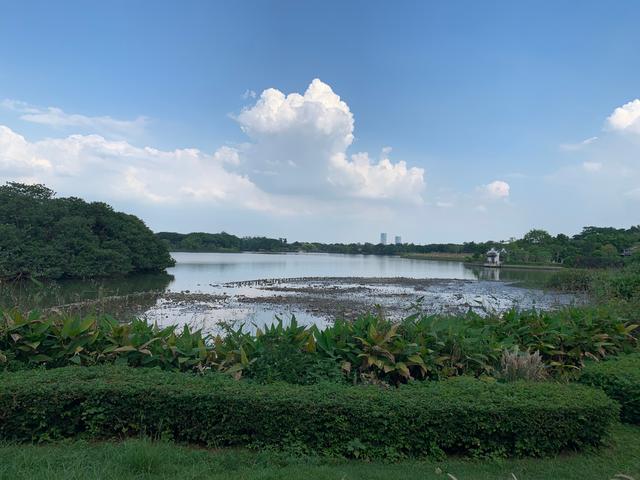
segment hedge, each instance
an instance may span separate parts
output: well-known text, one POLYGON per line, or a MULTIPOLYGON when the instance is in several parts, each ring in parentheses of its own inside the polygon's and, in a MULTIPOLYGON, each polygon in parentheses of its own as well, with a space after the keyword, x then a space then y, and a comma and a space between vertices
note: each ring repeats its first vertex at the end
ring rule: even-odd
POLYGON ((580 379, 582 383, 602 388, 608 396, 618 401, 621 405, 621 418, 624 422, 640 424, 640 353, 636 353, 612 358, 606 361, 590 363, 584 367, 580 379))
POLYGON ((301 386, 285 384, 260 385, 246 381, 235 381, 218 374, 198 375, 128 367, 101 366, 97 367, 70 367, 48 370, 32 370, 0 374, 0 440, 35 442, 75 437, 106 439, 145 435, 210 446, 272 447, 322 455, 393 459, 445 453, 510 456, 545 456, 569 449, 579 449, 600 444, 610 423, 618 416, 618 405, 600 390, 577 384, 533 383, 491 383, 465 377, 439 382, 418 382, 398 388, 328 384, 301 386))

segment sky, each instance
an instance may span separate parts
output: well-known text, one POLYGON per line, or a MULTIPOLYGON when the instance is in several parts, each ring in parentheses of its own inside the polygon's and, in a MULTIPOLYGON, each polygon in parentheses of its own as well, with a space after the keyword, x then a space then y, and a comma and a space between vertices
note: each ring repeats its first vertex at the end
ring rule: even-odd
POLYGON ((628 227, 640 223, 640 2, 546 1, 271 1, 0 1, 0 182, 44 183, 63 196, 77 196, 140 216, 155 231, 200 231, 284 237, 292 241, 377 242, 381 231, 414 243, 498 240, 518 237, 533 228, 575 235, 586 225, 628 227))

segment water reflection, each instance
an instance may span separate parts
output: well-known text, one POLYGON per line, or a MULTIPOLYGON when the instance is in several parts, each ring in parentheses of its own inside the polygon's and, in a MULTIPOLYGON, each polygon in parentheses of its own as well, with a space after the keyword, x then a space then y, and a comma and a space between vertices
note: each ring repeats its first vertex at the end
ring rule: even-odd
POLYGON ((17 307, 25 309, 38 308, 47 308, 78 303, 90 300, 108 299, 115 297, 124 297, 149 292, 150 294, 146 300, 141 297, 138 301, 142 309, 147 303, 149 308, 154 305, 156 301, 151 293, 163 294, 174 279, 173 275, 165 274, 145 274, 133 276, 104 279, 66 280, 39 282, 31 281, 21 281, 5 283, 0 283, 0 306, 7 307, 17 307))
POLYGON ((509 267, 497 268, 491 268, 479 266, 468 266, 477 280, 502 281, 502 282, 515 283, 531 286, 543 286, 548 278, 556 272, 553 270, 541 270, 530 268, 513 268, 509 267))

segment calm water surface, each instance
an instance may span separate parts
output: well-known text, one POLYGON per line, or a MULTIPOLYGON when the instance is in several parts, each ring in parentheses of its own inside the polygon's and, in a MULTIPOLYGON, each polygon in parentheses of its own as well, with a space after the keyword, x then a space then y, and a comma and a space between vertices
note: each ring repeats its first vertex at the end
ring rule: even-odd
POLYGON ((152 291, 188 291, 211 293, 224 283, 265 279, 274 279, 308 277, 396 277, 477 280, 493 280, 505 282, 534 282, 539 283, 553 273, 539 270, 493 269, 466 265, 461 262, 432 260, 419 260, 388 256, 325 254, 273 254, 251 253, 195 253, 175 252, 171 254, 176 261, 176 266, 168 269, 166 274, 152 274, 110 279, 74 280, 50 282, 43 285, 27 282, 11 285, 0 285, 0 301, 6 305, 24 297, 40 306, 48 306, 112 295, 126 295, 134 293, 152 291))
POLYGON ((463 279, 473 280, 478 278, 478 274, 460 262, 431 261, 417 260, 386 256, 326 254, 272 254, 250 253, 187 253, 177 252, 172 254, 176 261, 176 266, 167 270, 175 277, 168 287, 173 291, 192 290, 207 291, 212 290, 207 286, 234 282, 261 279, 273 279, 308 277, 393 277, 463 279))
MULTIPOLYGON (((452 261, 419 260, 388 256, 325 254, 198 253, 172 253, 177 264, 162 275, 142 275, 116 279, 51 282, 42 285, 28 282, 0 286, 0 302, 6 305, 18 305, 29 308, 59 306, 89 300, 117 297, 115 301, 103 308, 123 307, 122 297, 129 297, 124 307, 136 307, 130 311, 137 315, 142 314, 162 323, 197 323, 203 325, 229 319, 263 323, 273 319, 275 314, 283 315, 293 313, 309 322, 317 322, 317 315, 305 309, 286 307, 275 301, 268 305, 251 304, 235 301, 240 297, 272 297, 281 293, 251 286, 225 285, 230 283, 266 279, 288 279, 306 277, 342 277, 346 279, 360 277, 403 277, 417 279, 449 279, 453 281, 441 285, 437 283, 426 292, 432 301, 446 306, 455 300, 464 303, 469 299, 482 297, 508 306, 510 302, 537 302, 543 292, 516 288, 510 285, 515 282, 540 283, 553 272, 535 270, 487 269, 452 261), (191 299, 167 301, 166 296, 179 292, 202 293, 218 295, 229 295, 229 299, 215 303, 195 302, 191 299), (470 284, 455 284, 456 280, 477 281, 470 284), (154 295, 139 295, 149 291, 158 292, 154 295)), ((397 292, 399 298, 416 290, 394 287, 376 287, 360 296, 373 297, 378 293, 387 293, 385 302, 397 292)))

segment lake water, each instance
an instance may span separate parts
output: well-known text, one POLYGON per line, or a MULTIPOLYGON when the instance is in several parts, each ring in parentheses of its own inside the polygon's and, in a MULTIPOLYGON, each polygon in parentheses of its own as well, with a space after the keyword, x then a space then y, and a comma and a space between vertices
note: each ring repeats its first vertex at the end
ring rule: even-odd
POLYGON ((191 253, 176 252, 172 253, 177 265, 167 271, 175 277, 168 286, 173 291, 191 290, 210 291, 209 285, 260 279, 314 277, 395 277, 476 280, 501 280, 511 282, 541 280, 552 274, 548 271, 525 269, 495 269, 472 266, 456 261, 420 260, 391 256, 328 254, 272 254, 250 253, 191 253))
POLYGON ((424 278, 477 279, 477 274, 460 262, 451 262, 414 260, 389 256, 322 254, 272 254, 250 253, 171 253, 177 262, 175 267, 168 269, 168 273, 175 277, 169 287, 173 290, 197 289, 206 291, 209 284, 218 284, 259 279, 313 277, 399 277, 424 278))
POLYGON ((546 271, 484 268, 453 261, 420 260, 389 256, 321 254, 199 253, 172 253, 177 263, 163 275, 143 275, 117 279, 53 282, 42 285, 24 283, 2 287, 0 299, 4 304, 43 308, 78 303, 101 299, 99 310, 117 313, 130 309, 132 314, 145 316, 162 324, 186 323, 205 328, 222 321, 245 322, 262 324, 273 320, 275 315, 287 317, 294 314, 305 323, 322 323, 331 317, 352 315, 381 304, 390 314, 399 315, 401 308, 419 298, 426 298, 432 311, 475 309, 503 310, 515 305, 527 308, 540 305, 546 308, 570 302, 571 297, 550 294, 534 289, 517 288, 513 282, 539 283, 553 273, 546 271))

